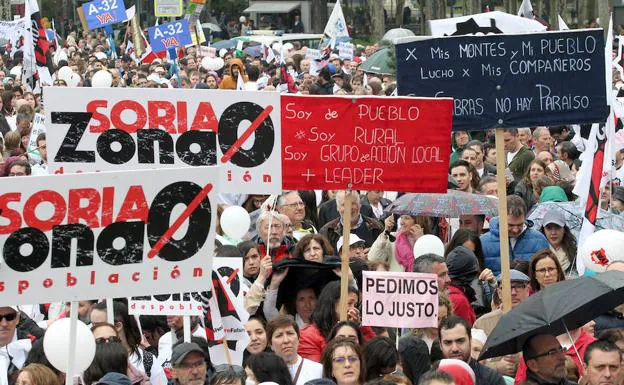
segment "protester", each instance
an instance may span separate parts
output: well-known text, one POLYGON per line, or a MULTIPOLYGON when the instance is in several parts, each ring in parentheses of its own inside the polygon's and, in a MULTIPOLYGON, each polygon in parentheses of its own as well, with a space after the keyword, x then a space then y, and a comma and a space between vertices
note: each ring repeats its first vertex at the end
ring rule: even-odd
POLYGON ((172 372, 172 376, 175 385, 203 385, 208 383, 207 362, 207 358, 203 349, 195 343, 182 342, 174 347, 171 356, 172 372))
POLYGON ((375 337, 364 345, 362 352, 363 362, 365 365, 364 372, 366 376, 366 382, 395 372, 398 364, 400 363, 399 359, 399 355, 394 343, 387 337, 375 337))
POLYGON ((565 280, 564 272, 558 260, 553 252, 548 249, 544 249, 533 256, 530 261, 529 274, 532 289, 536 292, 546 287, 561 281, 565 280))
MULTIPOLYGON (((512 195, 507 197, 507 220, 510 243, 510 255, 512 259, 529 260, 534 253, 550 246, 543 234, 531 228, 532 222, 525 221, 526 213, 526 207, 524 202, 520 197, 512 195)), ((481 239, 484 255, 485 266, 491 269, 496 276, 500 273, 500 252, 499 217, 495 217, 490 220, 490 231, 480 237, 481 239)))
POLYGON ((283 359, 272 353, 262 352, 252 356, 248 360, 245 369, 247 379, 246 384, 260 385, 269 382, 281 385, 294 385, 289 369, 283 359))
POLYGON ((539 194, 536 198, 534 191, 536 183, 540 176, 545 175, 549 176, 550 170, 545 163, 538 159, 533 159, 530 163, 527 171, 523 179, 516 184, 514 194, 520 196, 524 201, 529 212, 539 199, 539 194))
POLYGON ((506 158, 506 163, 513 176, 514 181, 519 182, 524 176, 529 168, 529 165, 535 156, 533 152, 521 141, 518 133, 518 129, 507 129, 504 133, 504 138, 506 158))
POLYGON ((368 261, 384 261, 390 264, 390 271, 405 271, 409 272, 413 270, 414 256, 413 251, 415 242, 423 235, 431 233, 430 226, 428 218, 420 216, 401 215, 399 218, 399 227, 395 236, 391 235, 390 231, 394 226, 394 219, 392 215, 385 219, 385 231, 379 235, 369 250, 368 257, 368 261))
POLYGON ((335 254, 333 247, 329 243, 325 236, 318 234, 308 234, 300 239, 295 248, 292 257, 315 262, 322 262, 325 256, 331 256, 335 254))
POLYGON ((343 338, 350 339, 358 345, 364 345, 364 338, 358 324, 352 321, 340 321, 334 326, 329 335, 328 342, 338 338, 343 338))
POLYGON ((577 251, 577 242, 566 222, 564 214, 558 210, 550 210, 543 216, 541 232, 546 236, 550 249, 556 256, 558 261, 566 275, 574 275, 576 272, 575 260, 577 251))
POLYGON ((471 358, 471 339, 470 328, 467 322, 462 318, 455 316, 451 316, 444 321, 440 327, 440 339, 442 351, 444 358, 456 359, 466 362, 474 372, 476 380, 475 384, 484 385, 504 385, 505 381, 500 375, 490 368, 479 363, 471 358))
POLYGON ((415 259, 413 268, 413 272, 422 273, 431 273, 437 275, 437 282, 438 290, 442 293, 446 293, 448 287, 451 282, 447 265, 447 261, 444 257, 433 254, 424 254, 415 259))
POLYGON ((304 203, 297 191, 290 191, 277 198, 276 208, 280 213, 288 216, 294 229, 293 234, 294 238, 298 241, 304 236, 309 234, 313 234, 317 232, 312 223, 305 220, 306 212, 304 203))
POLYGON ((50 369, 44 365, 34 363, 36 364, 30 364, 21 369, 18 373, 17 378, 15 382, 16 385, 61 385, 55 373, 50 369))
POLYGON ((610 342, 602 340, 594 342, 588 346, 585 352, 583 360, 584 376, 583 378, 588 385, 609 384, 621 384, 622 376, 622 352, 616 345, 610 342))
POLYGON ((322 360, 323 368, 323 376, 333 380, 338 385, 363 385, 365 381, 365 369, 363 365, 363 357, 359 346, 349 339, 336 339, 328 344, 324 351, 322 360))
POLYGON ((526 375, 527 379, 539 385, 547 384, 572 385, 573 383, 566 380, 565 353, 565 349, 561 347, 559 341, 553 336, 541 334, 531 337, 525 343, 523 349, 523 356, 527 364, 527 368, 526 375))
POLYGON ((277 262, 284 258, 290 258, 293 250, 294 246, 290 238, 286 236, 286 224, 288 220, 288 216, 267 211, 261 213, 256 222, 256 228, 258 235, 258 249, 261 256, 267 255, 267 248, 273 262, 277 262))
POLYGON ((20 314, 16 306, 5 306, 0 308, 0 381, 4 384, 15 381, 17 375, 17 371, 22 368, 29 352, 32 346, 31 339, 16 327, 20 321, 20 314))
POLYGON ((458 246, 450 252, 447 258, 448 273, 451 280, 449 287, 449 297, 453 305, 454 314, 465 319, 471 328, 476 319, 475 311, 470 304, 476 301, 476 293, 472 286, 472 282, 479 276, 479 268, 477 259, 473 252, 463 246, 458 246))
POLYGON ((322 365, 316 362, 301 357, 297 352, 299 341, 299 328, 294 319, 290 316, 278 316, 270 321, 267 326, 267 338, 270 342, 272 350, 286 362, 292 377, 294 385, 302 385, 308 381, 316 378, 320 378, 322 374, 322 365))

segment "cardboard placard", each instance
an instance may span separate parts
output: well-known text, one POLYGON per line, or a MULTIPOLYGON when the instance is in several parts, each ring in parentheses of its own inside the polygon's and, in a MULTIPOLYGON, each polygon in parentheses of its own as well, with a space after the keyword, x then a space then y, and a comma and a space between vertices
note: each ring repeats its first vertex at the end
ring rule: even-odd
POLYGON ((446 192, 450 143, 452 100, 447 98, 428 99, 424 98, 355 97, 323 96, 284 96, 282 100, 283 147, 282 152, 283 184, 285 190, 314 189, 332 190, 346 188, 372 190, 388 190, 414 192, 446 192))
POLYGON ((411 328, 438 328, 438 295, 437 276, 433 274, 394 272, 363 271, 362 325, 386 327, 411 328))
POLYGON ((219 165, 220 193, 251 193, 272 194, 281 192, 281 146, 280 99, 277 93, 216 90, 194 90, 171 89, 164 93, 159 89, 113 88, 80 88, 49 87, 45 88, 48 156, 50 173, 68 173, 219 165))
POLYGON ((426 39, 396 45, 398 95, 441 97, 454 97, 453 130, 484 130, 492 128, 511 128, 604 122, 609 112, 606 102, 604 39, 602 30, 574 30, 568 31, 513 35, 491 34, 483 36, 460 36, 426 39))
POLYGON ((211 270, 214 245, 217 178, 216 167, 191 167, 182 169, 170 169, 32 177, 15 177, 0 185, 0 249, 2 253, 2 268, 0 272, 0 299, 1 303, 22 304, 43 303, 64 300, 76 301, 103 297, 121 297, 136 295, 161 294, 173 291, 201 290, 206 287, 206 276, 211 270))

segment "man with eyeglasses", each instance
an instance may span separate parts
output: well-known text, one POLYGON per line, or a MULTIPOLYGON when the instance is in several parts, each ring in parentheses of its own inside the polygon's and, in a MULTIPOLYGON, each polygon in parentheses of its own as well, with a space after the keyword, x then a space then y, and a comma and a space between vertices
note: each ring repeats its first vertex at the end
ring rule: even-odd
POLYGON ((5 306, 0 308, 0 376, 2 376, 0 383, 7 384, 15 382, 19 370, 23 367, 28 354, 32 346, 31 340, 25 334, 16 328, 20 320, 20 314, 17 306, 5 306))
POLYGON ((188 343, 184 342, 177 345, 173 348, 172 357, 172 377, 174 381, 174 385, 203 385, 208 382, 206 357, 205 353, 197 343, 188 343))
POLYGON ((310 380, 323 377, 323 366, 319 363, 303 358, 298 354, 299 338, 299 328, 294 318, 288 315, 281 315, 272 319, 267 326, 267 339, 270 343, 271 349, 286 362, 293 380, 293 385, 302 385, 310 380))
POLYGON ((290 220, 291 224, 293 227, 293 237, 298 241, 304 236, 310 234, 316 234, 317 232, 313 225, 308 221, 305 220, 305 205, 298 192, 296 191, 287 191, 278 198, 276 205, 278 212, 287 216, 290 220))
POLYGON ((567 380, 566 359, 566 349, 562 347, 556 337, 548 334, 541 334, 529 338, 525 343, 522 350, 523 356, 527 366, 526 379, 538 385, 573 385, 574 383, 567 380))
MULTIPOLYGON (((549 248, 549 244, 545 236, 540 232, 531 228, 532 222, 525 220, 526 214, 526 207, 523 199, 516 195, 511 195, 507 197, 507 220, 510 249, 510 256, 512 260, 524 260, 528 261, 538 251, 549 248)), ((489 232, 481 236, 481 240, 484 258, 485 267, 490 268, 495 275, 499 275, 501 271, 500 262, 500 240, 499 221, 500 217, 495 217, 490 220, 490 228, 489 232)))

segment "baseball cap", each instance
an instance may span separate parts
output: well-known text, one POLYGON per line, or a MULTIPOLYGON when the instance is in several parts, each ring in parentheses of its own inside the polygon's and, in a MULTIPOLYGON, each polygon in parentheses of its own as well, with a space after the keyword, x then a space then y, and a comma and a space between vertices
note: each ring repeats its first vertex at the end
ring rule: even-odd
MULTIPOLYGON (((525 274, 517 270, 511 268, 510 273, 510 281, 530 282, 530 281, 529 277, 525 274)), ((503 281, 502 280, 502 273, 498 275, 497 280, 499 282, 503 281)))
POLYGON ((177 366, 177 365, 181 364, 188 354, 195 352, 202 353, 200 354, 205 355, 205 353, 197 343, 188 343, 184 342, 186 343, 181 343, 175 346, 173 349, 171 357, 171 362, 173 366, 177 366))
POLYGON ((549 224, 555 224, 561 227, 565 226, 566 222, 564 214, 557 210, 551 210, 547 212, 546 212, 543 218, 542 225, 544 227, 549 224))
POLYGON ((120 373, 115 372, 111 372, 104 375, 97 383, 98 385, 102 384, 103 385, 133 385, 129 378, 125 375, 120 373))
MULTIPOLYGON (((357 243, 360 242, 364 243, 365 241, 361 239, 358 235, 351 233, 349 237, 349 246, 352 246, 357 243)), ((341 249, 343 245, 344 241, 342 235, 337 242, 337 251, 338 253, 341 249)))

